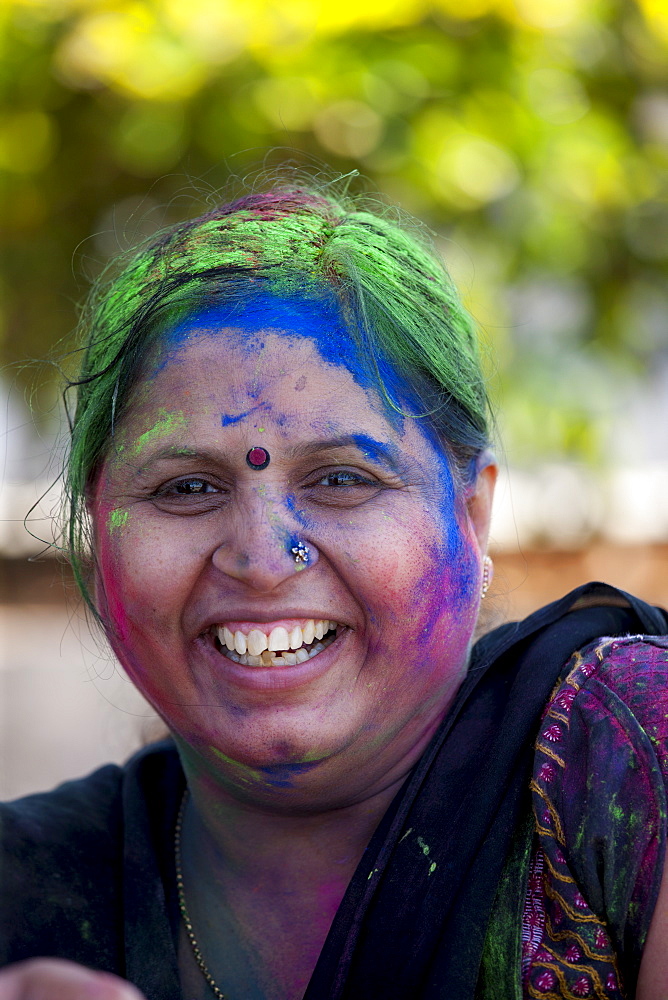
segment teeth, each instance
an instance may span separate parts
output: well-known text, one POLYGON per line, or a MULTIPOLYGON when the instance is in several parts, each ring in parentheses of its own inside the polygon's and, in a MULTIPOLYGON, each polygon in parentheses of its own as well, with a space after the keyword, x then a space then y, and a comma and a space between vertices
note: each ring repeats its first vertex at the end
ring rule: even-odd
POLYGON ((297 626, 289 632, 284 626, 274 627, 268 636, 260 629, 254 627, 247 635, 238 629, 234 634, 226 625, 217 627, 216 634, 228 657, 236 662, 255 667, 264 666, 291 666, 301 663, 322 651, 336 638, 337 623, 330 620, 311 620, 306 623, 303 629, 297 626), (320 641, 328 632, 332 632, 324 642, 320 641))
POLYGON ((303 638, 303 644, 306 645, 312 643, 315 637, 315 623, 313 620, 309 620, 306 624, 302 630, 303 638))
POLYGON ((289 639, 289 645, 291 650, 297 650, 303 645, 303 638, 302 629, 297 625, 290 634, 289 639))
POLYGON ((269 635, 268 644, 268 650, 273 651, 279 651, 288 650, 290 647, 290 638, 286 629, 280 626, 273 629, 269 635))
POLYGON ((247 639, 248 652, 252 655, 257 656, 261 655, 263 651, 267 650, 268 643, 266 635, 258 629, 252 629, 249 633, 247 639))

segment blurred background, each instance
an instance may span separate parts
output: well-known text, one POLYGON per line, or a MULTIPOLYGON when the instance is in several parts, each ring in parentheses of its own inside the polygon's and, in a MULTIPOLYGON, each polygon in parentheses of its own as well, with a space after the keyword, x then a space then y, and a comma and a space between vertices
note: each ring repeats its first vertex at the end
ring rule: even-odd
POLYGON ((4 229, 0 409, 0 642, 0 796, 18 795, 123 756, 155 732, 155 724, 98 639, 91 638, 64 564, 43 549, 53 539, 63 441, 56 368, 36 362, 50 357, 71 368, 72 333, 87 284, 116 253, 172 221, 197 214, 259 168, 287 159, 314 170, 325 162, 340 172, 360 171, 353 188, 376 191, 426 221, 480 328, 492 395, 498 406, 499 456, 504 467, 493 527, 496 579, 489 604, 496 619, 521 616, 587 579, 605 579, 659 604, 668 600, 668 0, 84 0, 2 0, 0 7, 2 102, 0 141, 4 229))

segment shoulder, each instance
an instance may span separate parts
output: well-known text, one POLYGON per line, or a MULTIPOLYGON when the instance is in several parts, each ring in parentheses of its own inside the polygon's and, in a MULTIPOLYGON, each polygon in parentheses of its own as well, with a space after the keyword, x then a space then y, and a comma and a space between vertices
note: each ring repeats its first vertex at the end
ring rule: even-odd
POLYGON ((114 886, 119 864, 121 817, 120 805, 121 768, 110 765, 83 779, 68 782, 49 792, 33 795, 0 805, 0 965, 41 954, 62 956, 84 961, 87 957, 87 939, 92 939, 98 931, 96 924, 104 910, 114 913, 114 886))
POLYGON ((107 829, 109 813, 113 811, 120 792, 122 769, 116 765, 107 765, 81 779, 68 781, 49 791, 30 795, 7 802, 0 803, 3 842, 16 833, 35 842, 61 841, 63 832, 78 832, 86 827, 107 829))
POLYGON ((565 838, 570 834, 579 843, 599 837, 632 847, 635 834, 641 840, 665 834, 666 810, 666 785, 668 781, 668 637, 600 638, 574 654, 545 708, 536 742, 535 791, 547 793, 561 814, 565 838))
POLYGON ((114 819, 120 821, 127 786, 136 786, 140 793, 145 785, 150 787, 167 777, 170 781, 177 760, 174 746, 169 740, 142 748, 123 765, 108 764, 81 778, 67 781, 51 790, 0 803, 0 835, 3 845, 14 831, 34 842, 64 844, 63 834, 113 836, 116 830, 114 819))
POLYGON ((0 965, 36 954, 60 955, 93 965, 92 956, 106 949, 111 954, 114 949, 112 929, 120 923, 125 837, 138 801, 145 800, 146 772, 153 778, 164 772, 171 755, 159 746, 142 751, 124 766, 108 765, 83 778, 66 782, 53 790, 0 804, 0 965))
POLYGON ((668 636, 627 636, 611 638, 600 638, 574 653, 546 705, 543 720, 553 720, 547 727, 543 726, 538 739, 539 745, 559 742, 569 736, 571 745, 576 736, 591 727, 590 740, 597 737, 592 727, 606 720, 608 724, 607 735, 615 730, 621 739, 643 743, 645 739, 649 741, 663 770, 668 774, 668 636))
MULTIPOLYGON (((589 924, 602 940, 608 939, 625 982, 634 985, 660 887, 666 846, 666 788, 668 784, 668 640, 664 637, 628 636, 620 638, 599 638, 574 654, 550 698, 538 731, 532 788, 538 835, 546 866, 547 930, 555 939, 552 949, 556 954, 557 929, 567 929, 585 940, 589 924)), ((598 959, 595 936, 587 946, 598 959)))

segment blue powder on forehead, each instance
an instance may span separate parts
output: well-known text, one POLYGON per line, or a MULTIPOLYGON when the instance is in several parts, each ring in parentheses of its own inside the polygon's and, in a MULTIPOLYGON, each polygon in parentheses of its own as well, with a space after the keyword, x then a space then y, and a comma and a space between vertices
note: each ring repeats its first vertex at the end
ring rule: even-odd
POLYGON ((398 471, 401 466, 401 462, 398 448, 394 445, 388 442, 380 442, 365 434, 358 433, 350 436, 355 444, 366 458, 374 462, 387 465, 395 471, 398 471))
POLYGON ((342 320, 339 305, 334 295, 324 292, 316 298, 287 298, 265 293, 238 302, 208 307, 184 320, 165 337, 167 348, 178 348, 190 337, 198 334, 211 335, 223 328, 239 329, 241 343, 250 355, 261 353, 265 344, 256 334, 270 330, 290 336, 306 337, 312 341, 325 362, 344 366, 362 389, 373 391, 381 400, 386 417, 395 429, 402 431, 405 411, 420 412, 421 407, 407 383, 385 355, 370 356, 363 351, 342 320))

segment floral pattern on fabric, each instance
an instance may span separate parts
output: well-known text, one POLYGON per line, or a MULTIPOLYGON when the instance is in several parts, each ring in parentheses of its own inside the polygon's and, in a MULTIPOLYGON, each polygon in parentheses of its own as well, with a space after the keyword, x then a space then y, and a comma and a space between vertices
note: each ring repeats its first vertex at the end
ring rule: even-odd
POLYGON ((668 783, 668 639, 662 638, 602 639, 574 655, 565 678, 555 689, 541 720, 531 786, 536 827, 522 923, 524 998, 621 1000, 633 996, 643 947, 659 889, 666 847, 666 787, 668 783))

